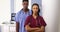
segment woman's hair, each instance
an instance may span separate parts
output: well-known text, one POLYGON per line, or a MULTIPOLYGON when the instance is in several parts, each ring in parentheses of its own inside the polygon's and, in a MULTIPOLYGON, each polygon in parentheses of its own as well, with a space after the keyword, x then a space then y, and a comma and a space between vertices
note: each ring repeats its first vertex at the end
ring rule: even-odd
MULTIPOLYGON (((38 6, 38 13, 37 13, 39 17, 39 15, 40 9, 38 4, 36 3, 35 2, 32 6, 33 8, 34 5, 38 6)), ((32 13, 33 15, 33 10, 32 13)))

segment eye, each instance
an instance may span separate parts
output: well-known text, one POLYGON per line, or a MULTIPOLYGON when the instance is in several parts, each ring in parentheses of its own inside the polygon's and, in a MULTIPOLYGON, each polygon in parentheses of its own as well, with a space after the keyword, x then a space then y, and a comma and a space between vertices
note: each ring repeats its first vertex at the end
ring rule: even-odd
POLYGON ((23 5, 28 5, 28 3, 23 3, 23 5))
POLYGON ((38 9, 37 5, 36 8, 37 9, 38 9))
POLYGON ((34 7, 33 9, 35 9, 34 7))

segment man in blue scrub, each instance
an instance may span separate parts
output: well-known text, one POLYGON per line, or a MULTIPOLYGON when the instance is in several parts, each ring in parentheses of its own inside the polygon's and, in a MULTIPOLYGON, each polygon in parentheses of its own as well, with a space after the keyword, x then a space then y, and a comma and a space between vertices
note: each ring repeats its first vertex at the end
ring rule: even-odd
POLYGON ((28 9, 28 7, 29 1, 27 0, 23 0, 22 4, 23 8, 17 13, 15 17, 16 25, 16 32, 26 32, 25 27, 24 29, 24 24, 27 17, 27 16, 31 15, 31 10, 28 9))

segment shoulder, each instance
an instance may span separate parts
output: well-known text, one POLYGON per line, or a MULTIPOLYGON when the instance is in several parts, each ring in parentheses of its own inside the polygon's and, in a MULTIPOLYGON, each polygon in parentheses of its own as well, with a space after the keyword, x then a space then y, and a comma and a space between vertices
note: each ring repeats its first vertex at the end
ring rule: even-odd
POLYGON ((30 15, 26 17, 28 18, 26 19, 29 19, 33 16, 30 15))
POLYGON ((17 14, 21 14, 22 10, 22 9, 16 13, 17 14))
POLYGON ((43 17, 41 16, 38 17, 41 19, 43 19, 43 17))
POLYGON ((21 13, 22 12, 22 8, 21 10, 16 13, 21 13))
POLYGON ((16 17, 20 18, 19 17, 22 11, 21 10, 17 12, 15 16, 16 17))

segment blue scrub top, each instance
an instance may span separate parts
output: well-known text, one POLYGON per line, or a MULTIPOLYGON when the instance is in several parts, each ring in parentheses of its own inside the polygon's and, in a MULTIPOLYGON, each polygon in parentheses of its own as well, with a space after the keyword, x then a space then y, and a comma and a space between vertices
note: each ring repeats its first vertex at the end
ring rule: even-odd
POLYGON ((19 32, 26 32, 25 27, 24 29, 24 24, 27 17, 27 16, 31 15, 31 10, 29 10, 26 14, 22 9, 16 14, 15 19, 16 20, 14 21, 19 22, 19 32))

